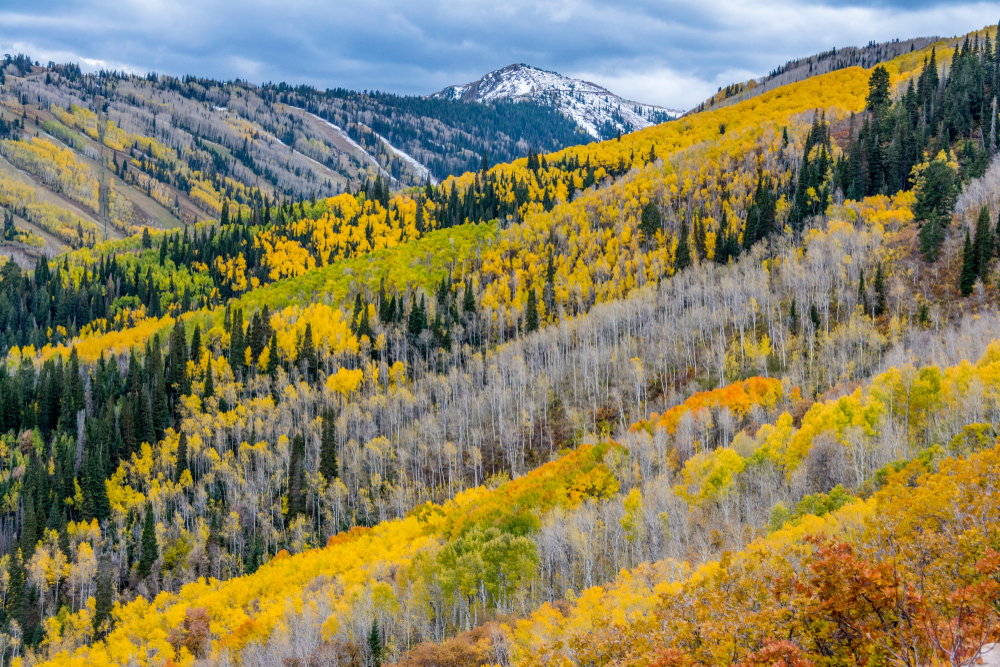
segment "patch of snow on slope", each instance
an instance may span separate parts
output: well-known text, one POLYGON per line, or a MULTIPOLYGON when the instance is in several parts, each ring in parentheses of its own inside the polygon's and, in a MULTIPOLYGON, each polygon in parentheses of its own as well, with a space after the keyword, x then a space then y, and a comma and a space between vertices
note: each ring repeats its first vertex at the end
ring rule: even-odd
POLYGON ((372 131, 390 150, 413 168, 421 181, 429 179, 433 185, 438 185, 438 180, 432 176, 428 168, 407 153, 395 147, 384 137, 372 131))

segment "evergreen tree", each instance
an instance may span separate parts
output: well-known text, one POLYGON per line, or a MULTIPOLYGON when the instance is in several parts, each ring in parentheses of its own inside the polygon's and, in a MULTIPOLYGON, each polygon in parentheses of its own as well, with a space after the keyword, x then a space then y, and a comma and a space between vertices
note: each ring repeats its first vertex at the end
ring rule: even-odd
POLYGON ((152 506, 147 503, 141 539, 141 554, 138 566, 138 576, 143 579, 149 576, 152 572, 153 565, 159 556, 152 506))
POLYGON ((189 358, 197 363, 200 360, 202 352, 201 331, 200 324, 196 324, 192 335, 189 358))
POLYGON ((290 454, 288 492, 288 516, 289 520, 298 515, 305 514, 306 506, 305 454, 305 438, 300 434, 293 437, 292 445, 290 454))
POLYGON ((368 639, 368 647, 373 667, 381 667, 383 655, 383 646, 376 617, 372 622, 370 633, 368 639))
POLYGON ((306 375, 306 381, 312 381, 318 371, 318 358, 316 349, 314 344, 311 323, 307 323, 300 348, 297 362, 303 370, 306 375))
POLYGON ((212 366, 210 362, 206 370, 203 394, 203 399, 207 399, 214 396, 214 386, 212 366))
POLYGON ((269 347, 269 353, 267 367, 266 371, 269 377, 274 378, 276 374, 279 362, 278 350, 277 345, 276 335, 272 334, 270 338, 269 347))
POLYGON ((960 276, 959 285, 960 291, 963 297, 967 297, 972 293, 975 283, 977 277, 976 273, 977 263, 973 247, 968 230, 966 230, 963 248, 963 262, 960 276))
POLYGON ((869 309, 867 290, 865 284, 864 271, 862 268, 860 271, 858 287, 858 304, 862 307, 862 311, 867 313, 869 309))
POLYGON ((976 275, 985 282, 988 276, 988 266, 993 254, 994 241, 990 224, 989 210, 987 206, 983 206, 978 219, 973 244, 973 251, 975 259, 976 269, 976 275))
POLYGON ((528 290, 527 303, 525 310, 525 330, 527 334, 538 330, 539 326, 539 320, 536 291, 530 286, 528 290))
POLYGON ((866 102, 866 109, 878 115, 882 113, 888 108, 891 103, 890 84, 890 75, 884 66, 878 65, 873 71, 870 77, 869 84, 869 92, 866 102))
POLYGON ((922 175, 922 179, 916 190, 916 202, 914 208, 915 220, 920 221, 929 221, 935 214, 939 219, 939 224, 946 226, 951 217, 958 193, 957 173, 943 160, 934 160, 927 166, 922 175))
POLYGON ((688 230, 687 221, 682 222, 676 251, 675 268, 675 273, 683 270, 687 268, 691 265, 691 252, 688 237, 688 230))
POLYGON ((333 410, 328 408, 323 412, 322 419, 320 462, 320 472, 327 482, 332 482, 335 478, 339 478, 339 471, 337 459, 335 414, 333 410))
POLYGON ((657 207, 651 200, 642 208, 641 215, 640 230, 648 243, 654 239, 656 233, 661 227, 661 217, 657 207))
POLYGON ((928 220, 924 222, 920 229, 919 236, 921 251, 925 259, 929 262, 935 261, 942 245, 944 241, 944 232, 940 225, 939 218, 936 212, 932 212, 928 220))
POLYGON ((105 637, 110 629, 111 613, 113 609, 114 597, 114 590, 113 571, 110 556, 103 552, 99 559, 96 586, 96 591, 93 623, 94 635, 99 638, 105 637))
POLYGON ((188 448, 186 432, 182 430, 181 431, 178 442, 177 459, 176 465, 175 482, 179 482, 182 475, 185 470, 188 470, 188 463, 187 452, 188 448))
POLYGON ((476 300, 471 279, 466 281, 463 299, 463 310, 465 313, 474 314, 476 311, 476 300))
POLYGON ((546 313, 550 316, 555 313, 555 294, 554 281, 556 272, 555 269, 553 256, 552 252, 548 252, 548 258, 545 279, 545 284, 543 290, 543 302, 546 309, 546 313))
POLYGON ((875 278, 873 283, 873 287, 875 294, 875 298, 874 313, 876 317, 883 315, 887 309, 887 298, 886 294, 884 273, 882 263, 878 262, 875 278))
POLYGON ((253 541, 253 545, 244 567, 245 574, 250 575, 256 572, 260 567, 262 559, 262 548, 260 538, 256 537, 253 541))

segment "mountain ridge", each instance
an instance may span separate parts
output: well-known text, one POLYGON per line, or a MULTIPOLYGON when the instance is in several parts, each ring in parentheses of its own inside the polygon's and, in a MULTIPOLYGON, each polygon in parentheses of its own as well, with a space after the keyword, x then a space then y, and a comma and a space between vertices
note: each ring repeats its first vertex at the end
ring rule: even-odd
POLYGON ((488 73, 478 80, 466 84, 449 86, 427 97, 437 99, 459 100, 469 102, 495 102, 500 100, 527 101, 553 106, 569 117, 595 139, 612 139, 619 133, 625 134, 681 116, 683 111, 626 99, 595 83, 570 77, 522 63, 516 63, 488 73))

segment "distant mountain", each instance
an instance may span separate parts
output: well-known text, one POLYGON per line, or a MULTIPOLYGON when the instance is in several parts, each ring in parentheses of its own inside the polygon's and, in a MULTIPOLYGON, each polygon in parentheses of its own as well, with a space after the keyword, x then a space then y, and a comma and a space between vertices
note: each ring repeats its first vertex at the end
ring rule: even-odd
POLYGON ((463 85, 452 85, 430 96, 437 99, 459 100, 469 102, 493 102, 508 100, 552 106, 571 118, 588 134, 597 139, 607 139, 651 126, 681 116, 682 111, 626 100, 596 84, 523 64, 514 64, 487 74, 479 80, 463 85))

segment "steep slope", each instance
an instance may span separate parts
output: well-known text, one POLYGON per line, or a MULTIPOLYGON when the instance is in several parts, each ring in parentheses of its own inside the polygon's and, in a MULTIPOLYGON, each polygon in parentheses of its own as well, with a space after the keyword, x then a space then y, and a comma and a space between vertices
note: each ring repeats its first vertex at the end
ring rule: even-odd
POLYGON ((666 121, 681 115, 681 111, 626 100, 595 84, 522 64, 514 64, 487 74, 477 81, 463 85, 453 85, 433 94, 431 98, 458 100, 469 102, 495 102, 501 100, 528 101, 551 106, 569 117, 590 136, 599 139, 608 139, 666 121))
MULTIPOLYGON (((845 47, 790 61, 772 71, 766 76, 740 83, 735 83, 720 89, 716 94, 686 113, 696 113, 717 107, 735 104, 786 85, 848 67, 872 68, 881 63, 890 61, 904 54, 919 50, 925 50, 929 45, 939 42, 945 43, 938 37, 922 37, 902 41, 898 40, 882 43, 871 43, 864 47, 845 47)), ((955 45, 952 39, 951 46, 955 45)))
MULTIPOLYGON (((0 275, 0 498, 0 545, 7 584, 0 646, 34 664, 218 663, 223 664, 479 664, 480 648, 488 664, 566 662, 629 664, 616 635, 647 665, 646 636, 679 651, 654 657, 666 665, 723 661, 677 618, 690 611, 702 636, 717 637, 729 660, 764 664, 753 610, 772 610, 774 590, 813 591, 809 581, 755 576, 764 554, 803 573, 816 543, 799 539, 815 528, 848 539, 861 529, 874 492, 915 493, 917 511, 935 496, 949 501, 929 514, 938 530, 946 509, 993 508, 986 478, 952 494, 943 451, 959 456, 991 448, 1000 407, 995 268, 997 206, 983 100, 992 98, 997 61, 991 38, 935 52, 954 64, 946 82, 914 51, 872 71, 851 67, 790 85, 736 105, 638 131, 615 140, 519 159, 395 194, 379 178, 357 193, 248 206, 191 229, 134 236, 69 253, 26 274, 7 263, 0 275), (930 494, 913 491, 916 474, 940 466, 930 494), (828 524, 811 518, 846 509, 828 524)), ((966 532, 962 564, 970 576, 986 542, 966 532)), ((67 176, 66 192, 86 201, 93 190, 79 186, 67 176)), ((944 598, 956 580, 940 577, 944 598)), ((797 652, 813 650, 793 633, 797 652)), ((859 656, 882 650, 861 642, 859 656)))

